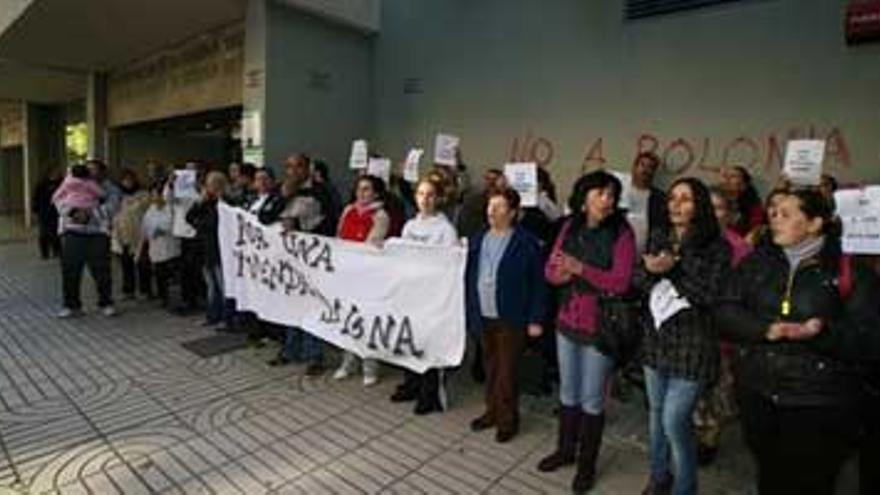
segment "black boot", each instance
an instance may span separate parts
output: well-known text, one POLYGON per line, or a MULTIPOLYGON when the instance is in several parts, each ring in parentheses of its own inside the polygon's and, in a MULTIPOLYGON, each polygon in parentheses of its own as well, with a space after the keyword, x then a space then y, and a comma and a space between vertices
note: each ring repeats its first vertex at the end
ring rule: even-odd
POLYGON ((577 459, 577 471, 572 483, 572 489, 575 494, 584 494, 595 485, 596 465, 602 440, 605 418, 604 414, 595 415, 584 413, 581 416, 581 433, 577 459))
POLYGON ((538 470, 544 472, 552 472, 563 466, 574 463, 576 451, 582 412, 579 407, 561 406, 559 412, 559 423, 557 445, 557 450, 541 460, 537 467, 538 470))

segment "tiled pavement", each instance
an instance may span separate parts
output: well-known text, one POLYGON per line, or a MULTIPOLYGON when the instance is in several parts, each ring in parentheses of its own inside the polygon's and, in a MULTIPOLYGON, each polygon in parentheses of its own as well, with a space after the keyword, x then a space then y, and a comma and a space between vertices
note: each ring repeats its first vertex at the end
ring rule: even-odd
MULTIPOLYGON (((379 386, 365 391, 357 380, 337 383, 328 378, 306 379, 300 366, 270 369, 264 363, 274 349, 244 350, 205 360, 182 348, 179 343, 210 334, 193 320, 169 316, 144 302, 124 304, 121 315, 109 320, 93 314, 74 321, 54 320, 59 282, 57 261, 37 261, 33 245, 0 244, 0 440, 0 486, 18 493, 192 493, 196 494, 451 493, 566 493, 573 472, 569 468, 547 476, 533 469, 539 458, 551 450, 554 436, 549 400, 525 399, 522 434, 509 445, 495 444, 490 433, 470 434, 467 424, 481 409, 480 390, 459 373, 453 384, 454 406, 447 414, 415 417, 407 405, 391 404, 387 399, 397 378, 389 370, 379 386)), ((601 479, 596 494, 637 494, 646 476, 647 462, 644 446, 644 413, 636 405, 614 404, 599 466, 601 479)), ((749 477, 736 452, 722 455, 718 467, 701 472, 702 494, 742 493, 749 477)), ((84 287, 87 305, 92 292, 88 282, 84 287)))

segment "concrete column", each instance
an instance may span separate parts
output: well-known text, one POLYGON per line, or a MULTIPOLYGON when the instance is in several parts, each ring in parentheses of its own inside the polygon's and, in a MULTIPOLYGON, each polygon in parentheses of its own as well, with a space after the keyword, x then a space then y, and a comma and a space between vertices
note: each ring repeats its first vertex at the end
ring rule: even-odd
POLYGON ((86 119, 88 127, 88 157, 108 160, 108 142, 107 131, 108 123, 107 100, 107 73, 94 72, 89 75, 86 102, 86 119))
POLYGON ((23 207, 26 227, 30 227, 32 223, 30 207, 32 193, 36 184, 49 168, 64 166, 66 152, 63 108, 58 106, 41 105, 23 102, 24 125, 23 130, 23 207))
MULTIPOLYGON (((257 143, 249 142, 246 136, 242 135, 243 160, 253 162, 258 165, 263 163, 266 152, 266 97, 267 61, 266 63, 268 22, 267 11, 267 0, 248 0, 245 24, 245 48, 243 68, 243 120, 255 119, 260 127, 259 132, 262 142, 257 143)), ((247 127, 243 121, 243 131, 247 127)))

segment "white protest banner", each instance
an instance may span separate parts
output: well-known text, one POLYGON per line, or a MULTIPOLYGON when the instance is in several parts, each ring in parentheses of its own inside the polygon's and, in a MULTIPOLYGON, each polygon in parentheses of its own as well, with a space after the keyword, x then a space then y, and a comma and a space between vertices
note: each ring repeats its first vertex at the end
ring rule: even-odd
POLYGON ((239 310, 255 312, 261 319, 286 326, 298 326, 326 341, 362 357, 375 358, 419 372, 432 368, 458 366, 463 358, 465 342, 465 313, 464 274, 467 255, 465 247, 436 247, 389 242, 383 247, 297 232, 283 233, 280 225, 263 226, 250 212, 221 203, 219 207, 219 239, 226 297, 234 298, 239 310))
POLYGON ((460 138, 452 135, 442 134, 438 134, 435 139, 434 160, 436 164, 453 167, 457 166, 457 152, 460 142, 460 138))
POLYGON ((368 162, 367 173, 369 175, 377 177, 383 180, 387 184, 389 184, 391 172, 391 163, 390 159, 384 158, 370 158, 368 162))
POLYGON ((852 189, 835 191, 835 197, 836 212, 842 222, 843 229, 842 248, 845 253, 856 254, 880 254, 880 186, 870 186, 863 189, 852 189))
POLYGON ((633 202, 632 199, 632 177, 631 173, 612 171, 611 173, 618 178, 621 183, 621 187, 619 203, 619 207, 625 209, 630 209, 633 202))
POLYGON ((819 185, 821 178, 826 143, 822 140, 792 140, 788 142, 784 164, 783 173, 794 185, 811 186, 819 185))
POLYGON ((419 178, 419 168, 421 159, 424 153, 424 150, 420 148, 413 148, 408 153, 404 166, 403 175, 405 180, 412 183, 418 182, 419 178))
POLYGON ((359 170, 368 168, 368 143, 364 140, 357 140, 353 142, 350 158, 350 168, 359 170))
POLYGON ((533 163, 509 163, 505 165, 504 171, 505 177, 510 186, 519 193, 521 206, 528 207, 537 206, 538 202, 537 164, 533 163))

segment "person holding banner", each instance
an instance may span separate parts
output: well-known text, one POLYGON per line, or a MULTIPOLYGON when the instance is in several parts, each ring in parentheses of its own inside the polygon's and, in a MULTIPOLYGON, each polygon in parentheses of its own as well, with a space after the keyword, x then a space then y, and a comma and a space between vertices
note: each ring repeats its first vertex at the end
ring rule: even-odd
MULTIPOLYGON (((282 187, 281 197, 285 208, 280 212, 279 217, 285 231, 298 231, 328 236, 331 220, 327 212, 331 210, 330 196, 322 185, 315 183, 311 160, 307 155, 301 153, 290 156, 287 160, 285 168, 286 176, 282 187)), ((324 373, 324 345, 322 340, 299 327, 287 327, 285 331, 284 344, 278 355, 267 363, 271 366, 281 366, 301 359, 308 363, 305 372, 306 376, 318 376, 324 373)))
MULTIPOLYGON (((456 230, 446 216, 437 210, 438 200, 444 196, 441 186, 427 179, 422 179, 417 185, 415 198, 419 214, 404 225, 401 237, 406 240, 421 244, 449 247, 459 245, 456 230)), ((416 401, 414 413, 418 415, 445 411, 447 406, 443 369, 432 369, 421 375, 408 370, 404 371, 404 382, 397 387, 395 392, 391 397, 392 402, 416 401)))
POLYGON ((603 329, 600 319, 599 294, 624 294, 629 290, 636 259, 635 235, 618 206, 622 185, 615 176, 601 170, 584 175, 576 184, 570 203, 571 209, 576 212, 564 225, 555 242, 545 269, 546 280, 560 288, 560 308, 558 313, 556 342, 560 373, 560 410, 557 449, 538 464, 539 471, 549 472, 577 461, 577 472, 572 485, 574 493, 584 493, 592 488, 595 481, 596 465, 605 422, 604 401, 608 379, 615 367, 615 358, 599 345, 603 329))
POLYGON ((545 313, 546 297, 541 250, 537 239, 514 223, 519 213, 520 197, 513 188, 493 191, 488 198, 487 215, 489 228, 474 236, 469 243, 465 283, 468 330, 481 338, 486 371, 485 413, 471 422, 470 429, 474 432, 496 427, 496 442, 505 443, 515 437, 519 428, 517 366, 525 345, 526 336, 534 338, 540 337, 545 313))
MULTIPOLYGON (((355 201, 346 207, 342 214, 338 230, 338 237, 347 240, 358 242, 364 242, 380 246, 387 235, 390 223, 390 219, 384 208, 385 185, 382 180, 373 176, 365 175, 358 178, 355 191, 355 201)), ((350 352, 345 352, 340 366, 333 375, 333 380, 342 380, 348 378, 354 371, 358 358, 350 352)), ((373 359, 363 359, 362 367, 363 371, 363 384, 367 387, 375 385, 378 381, 378 362, 373 359)))
POLYGON ((649 239, 639 278, 649 295, 650 318, 646 319, 643 365, 649 405, 650 431, 650 478, 643 495, 663 494, 690 495, 697 493, 697 459, 691 418, 702 389, 716 380, 719 372, 719 346, 711 310, 718 300, 723 282, 730 272, 730 250, 722 235, 706 186, 696 178, 681 178, 672 183, 667 196, 668 216, 649 239))
POLYGON ((800 495, 833 495, 839 470, 854 449, 859 430, 858 410, 864 366, 880 362, 880 317, 876 308, 880 289, 876 274, 847 255, 843 255, 830 204, 816 190, 795 190, 783 196, 771 221, 771 241, 760 245, 735 269, 713 314, 722 335, 741 344, 736 380, 743 434, 758 466, 758 490, 761 495, 796 493, 800 495))

